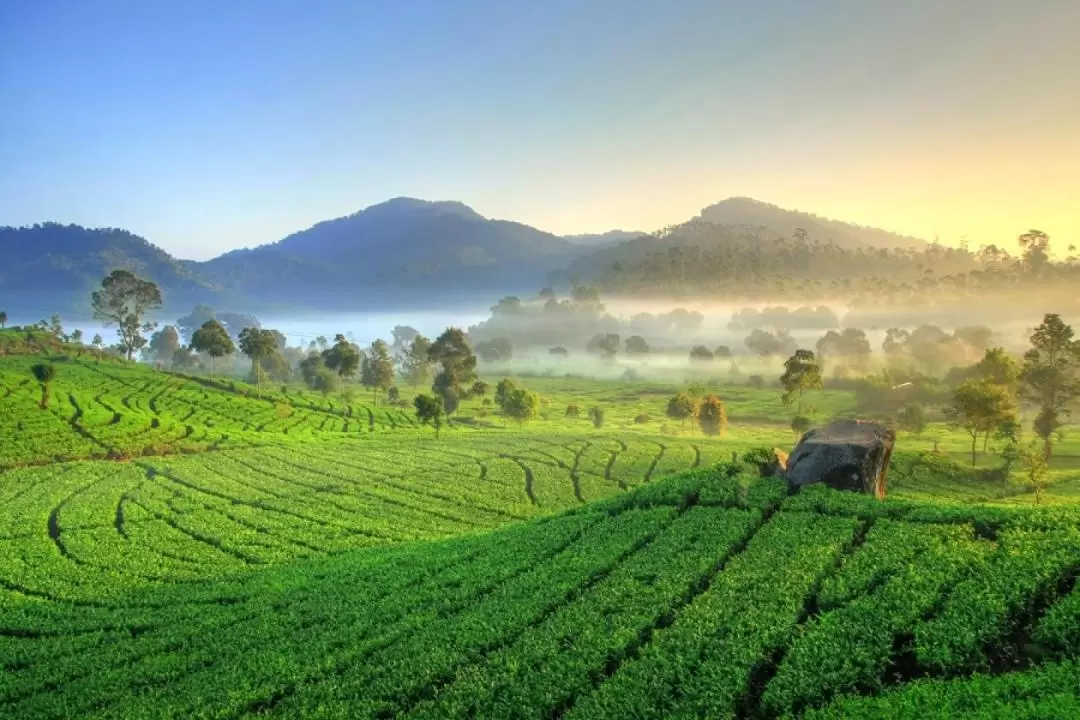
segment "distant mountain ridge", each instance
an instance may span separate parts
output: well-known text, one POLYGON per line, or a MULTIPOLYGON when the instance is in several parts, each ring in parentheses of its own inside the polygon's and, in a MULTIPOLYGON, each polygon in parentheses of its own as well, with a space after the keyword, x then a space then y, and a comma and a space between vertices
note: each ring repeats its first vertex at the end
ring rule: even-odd
MULTIPOLYGON (((89 294, 112 269, 125 267, 161 285, 168 310, 186 310, 198 302, 265 311, 312 310, 356 310, 441 304, 466 298, 485 303, 502 294, 533 293, 554 275, 567 279, 573 274, 585 279, 617 262, 637 259, 656 249, 659 235, 619 230, 596 234, 558 236, 521 223, 487 218, 463 203, 399 197, 291 234, 276 242, 228 252, 207 262, 179 260, 148 241, 125 230, 45 223, 23 228, 0 227, 0 305, 10 312, 22 306, 28 312, 87 310, 89 294)), ((924 240, 831 220, 744 198, 731 198, 703 209, 692 222, 723 226, 712 237, 739 237, 764 242, 805 229, 810 240, 852 247, 918 247, 924 240)))

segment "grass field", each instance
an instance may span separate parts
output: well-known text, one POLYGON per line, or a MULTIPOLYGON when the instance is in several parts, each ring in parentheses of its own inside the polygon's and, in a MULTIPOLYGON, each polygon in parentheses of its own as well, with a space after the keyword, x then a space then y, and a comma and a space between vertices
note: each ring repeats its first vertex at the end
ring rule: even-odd
MULTIPOLYGON (((674 385, 565 378, 524 378, 543 397, 542 418, 518 427, 470 399, 438 440, 404 408, 374 403, 362 390, 347 403, 292 387, 255 389, 241 382, 180 376, 88 357, 59 360, 46 410, 28 368, 39 358, 0 356, 0 598, 0 717, 359 717, 654 718, 681 717, 1070 717, 1079 714, 1080 549, 1080 448, 1068 434, 1058 446, 1047 506, 1034 508, 1032 493, 997 472, 992 452, 968 468, 965 436, 940 424, 898 443, 886 502, 814 487, 789 497, 785 485, 731 459, 756 446, 790 448, 795 439, 775 388, 715 387, 727 406, 730 428, 720 439, 663 418, 674 385), (605 407, 605 426, 563 417, 569 404, 605 407)), ((835 391, 813 398, 820 418, 852 412, 852 396, 835 391)))

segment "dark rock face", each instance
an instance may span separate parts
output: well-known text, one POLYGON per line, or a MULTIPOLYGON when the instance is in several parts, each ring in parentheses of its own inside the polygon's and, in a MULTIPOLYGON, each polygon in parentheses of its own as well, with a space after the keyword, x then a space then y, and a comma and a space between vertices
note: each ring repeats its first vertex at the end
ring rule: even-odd
POLYGON ((862 492, 882 498, 886 495, 886 483, 889 461, 895 442, 895 433, 880 423, 854 420, 832 422, 822 428, 811 430, 802 437, 791 454, 784 474, 790 486, 794 488, 822 482, 832 488, 862 492))

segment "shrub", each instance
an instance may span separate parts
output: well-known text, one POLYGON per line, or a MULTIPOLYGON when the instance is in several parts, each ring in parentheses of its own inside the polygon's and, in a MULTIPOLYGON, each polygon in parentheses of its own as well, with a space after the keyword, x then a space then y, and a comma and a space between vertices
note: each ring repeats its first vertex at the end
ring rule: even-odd
POLYGON ((646 413, 642 413, 634 416, 634 424, 645 424, 649 422, 651 417, 646 413))

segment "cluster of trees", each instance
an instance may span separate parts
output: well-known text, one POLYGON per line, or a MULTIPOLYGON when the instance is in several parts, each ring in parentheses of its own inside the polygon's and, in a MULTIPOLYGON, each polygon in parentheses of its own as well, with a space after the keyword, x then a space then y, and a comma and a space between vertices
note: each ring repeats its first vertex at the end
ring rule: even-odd
POLYGON ((597 253, 610 259, 596 280, 602 291, 625 295, 701 294, 715 299, 774 300, 782 297, 807 303, 842 298, 856 308, 953 303, 977 297, 1000 297, 1007 292, 1026 304, 1031 302, 1030 289, 1037 288, 1044 299, 1051 290, 1064 300, 1073 295, 1069 288, 1080 284, 1080 257, 1070 244, 1067 259, 1054 261, 1046 234, 1033 229, 1017 237, 1018 255, 991 244, 975 251, 932 243, 922 248, 845 247, 797 231, 787 238, 764 230, 720 225, 697 220, 664 229, 633 245, 651 250, 642 254, 632 253, 629 247, 597 253))
POLYGON ((680 392, 669 399, 666 410, 666 416, 685 425, 687 420, 696 420, 703 433, 710 436, 718 436, 723 434, 727 427, 727 414, 722 402, 717 396, 710 394, 699 397, 700 393, 696 392, 680 392))
POLYGON ((728 326, 730 330, 736 331, 771 328, 780 331, 809 330, 831 330, 840 328, 840 321, 834 311, 825 306, 802 306, 792 310, 785 306, 770 306, 759 310, 755 308, 745 308, 733 314, 728 326))

